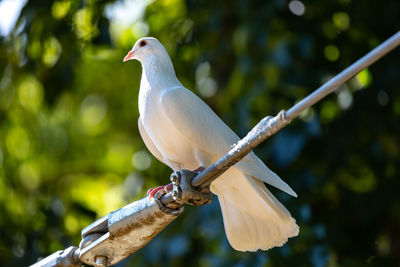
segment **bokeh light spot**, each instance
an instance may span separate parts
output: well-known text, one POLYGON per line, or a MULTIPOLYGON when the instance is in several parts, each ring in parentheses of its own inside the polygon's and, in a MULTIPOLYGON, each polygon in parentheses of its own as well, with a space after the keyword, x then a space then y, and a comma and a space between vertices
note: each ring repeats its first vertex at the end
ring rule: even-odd
POLYGON ((92 23, 93 17, 93 13, 92 9, 87 7, 88 8, 83 8, 79 10, 75 13, 73 21, 74 25, 74 29, 77 36, 81 39, 86 40, 90 40, 90 39, 98 34, 98 28, 92 23))
POLYGON ((335 26, 340 30, 344 30, 348 29, 348 28, 350 24, 350 18, 348 14, 344 12, 338 12, 333 14, 332 19, 335 26))
POLYGON ((119 137, 118 140, 112 141, 108 146, 108 150, 106 155, 105 155, 103 167, 110 171, 116 172, 120 173, 125 172, 131 169, 132 160, 132 156, 134 149, 128 137, 119 137))
POLYGON ((82 102, 80 108, 81 121, 84 127, 88 133, 93 135, 98 133, 102 130, 101 127, 98 127, 101 122, 103 121, 106 116, 107 112, 107 103, 105 98, 100 95, 94 94, 86 97, 82 102))
POLYGON ((54 66, 57 62, 61 54, 62 50, 62 48, 60 42, 54 37, 49 37, 45 42, 43 47, 44 49, 42 56, 42 60, 45 65, 50 68, 54 66))
POLYGON ((353 102, 353 97, 350 91, 346 88, 341 90, 340 91, 338 94, 338 104, 341 109, 345 110, 349 108, 353 102))
POLYGON ((65 214, 66 210, 64 203, 60 200, 62 199, 55 198, 51 205, 51 209, 56 215, 61 217, 62 216, 65 214))
POLYGON ((332 45, 329 45, 325 47, 324 52, 325 57, 330 61, 336 61, 339 57, 340 53, 338 48, 336 46, 332 45))
POLYGON ((29 56, 33 59, 35 59, 40 58, 42 50, 42 45, 40 41, 41 40, 35 39, 28 43, 27 51, 29 56))
POLYGON ((117 209, 123 205, 123 194, 124 192, 120 177, 110 173, 97 176, 90 176, 79 174, 71 177, 75 184, 71 191, 71 195, 73 200, 94 211, 100 216, 117 209))
POLYGON ((327 101, 323 103, 321 110, 321 115, 320 115, 322 123, 328 123, 332 121, 336 115, 338 111, 337 105, 333 102, 331 101, 327 101))
POLYGON ((379 254, 383 256, 384 256, 388 255, 391 251, 392 249, 391 245, 392 241, 391 240, 387 234, 383 234, 379 236, 376 241, 376 246, 379 254))
POLYGON ((379 105, 384 106, 386 106, 387 105, 389 100, 389 96, 386 91, 382 90, 380 90, 377 95, 377 100, 379 104, 379 105))
POLYGON ((11 156, 17 159, 22 159, 26 158, 29 154, 31 150, 31 143, 28 135, 24 128, 20 127, 13 127, 8 133, 6 139, 6 146, 8 151, 11 156))
POLYGON ((214 95, 217 91, 217 85, 214 79, 213 79, 209 76, 210 74, 210 65, 207 61, 203 63, 199 64, 197 68, 196 69, 195 75, 196 81, 196 85, 199 92, 203 97, 210 97, 214 95))
POLYGON ((132 30, 131 28, 134 37, 139 38, 145 36, 147 36, 148 32, 149 32, 149 28, 148 24, 142 21, 138 21, 132 26, 132 30))
POLYGON ((366 87, 370 85, 372 81, 372 76, 368 69, 364 69, 358 74, 357 74, 355 78, 356 84, 357 89, 361 89, 366 87))
POLYGON ((134 167, 139 170, 145 170, 149 168, 151 164, 151 157, 148 152, 144 151, 138 151, 133 154, 131 162, 134 167))
POLYGON ((33 76, 29 75, 30 76, 25 76, 21 81, 18 86, 18 99, 20 104, 25 108, 35 113, 39 110, 42 105, 44 94, 44 90, 40 82, 33 76))
POLYGON ((314 109, 310 107, 311 108, 308 108, 301 112, 300 115, 299 115, 302 120, 308 122, 312 121, 314 117, 315 113, 314 109))
POLYGON ((64 225, 67 231, 73 234, 78 232, 82 229, 80 229, 80 225, 77 218, 73 215, 71 214, 67 214, 64 218, 64 225))
POLYGON ((294 1, 290 1, 288 6, 290 11, 294 14, 298 16, 300 16, 304 15, 305 11, 305 7, 303 3, 301 1, 295 0, 294 1))
POLYGON ((40 184, 40 169, 38 165, 33 162, 29 161, 31 162, 24 162, 19 168, 19 177, 22 184, 28 189, 32 191, 36 189, 37 189, 40 184))
POLYGON ((71 2, 67 0, 63 1, 57 1, 53 3, 52 8, 52 16, 57 19, 62 19, 67 15, 69 10, 70 10, 71 4, 71 2))
POLYGON ((131 172, 125 179, 123 188, 124 190, 124 196, 125 194, 126 198, 131 199, 131 197, 136 195, 139 194, 143 187, 144 181, 142 177, 137 173, 135 172, 131 172))

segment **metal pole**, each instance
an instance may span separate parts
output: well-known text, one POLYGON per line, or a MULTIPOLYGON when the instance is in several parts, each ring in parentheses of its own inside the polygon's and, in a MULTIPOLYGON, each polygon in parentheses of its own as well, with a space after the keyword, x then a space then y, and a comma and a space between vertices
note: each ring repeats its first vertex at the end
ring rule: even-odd
POLYGON ((287 119, 290 121, 296 117, 304 110, 308 108, 333 91, 341 85, 357 74, 361 71, 369 66, 395 48, 400 45, 400 30, 398 32, 374 49, 364 56, 331 79, 316 90, 308 96, 296 104, 286 112, 287 119))

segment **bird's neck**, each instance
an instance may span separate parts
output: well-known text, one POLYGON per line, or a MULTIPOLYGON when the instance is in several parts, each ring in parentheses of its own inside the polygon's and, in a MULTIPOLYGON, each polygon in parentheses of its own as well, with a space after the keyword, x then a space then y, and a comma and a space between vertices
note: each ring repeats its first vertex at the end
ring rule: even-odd
POLYGON ((162 89, 171 87, 176 86, 180 83, 175 74, 172 62, 169 58, 161 57, 158 55, 151 55, 146 58, 142 64, 142 70, 143 68, 142 76, 142 80, 146 80, 149 84, 152 90, 157 89, 163 90, 162 89))

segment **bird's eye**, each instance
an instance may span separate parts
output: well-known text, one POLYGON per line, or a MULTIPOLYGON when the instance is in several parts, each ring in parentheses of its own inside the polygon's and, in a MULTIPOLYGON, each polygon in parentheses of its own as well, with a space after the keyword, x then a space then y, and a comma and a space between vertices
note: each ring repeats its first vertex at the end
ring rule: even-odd
POLYGON ((147 42, 143 40, 139 43, 139 47, 144 47, 147 43, 147 42))

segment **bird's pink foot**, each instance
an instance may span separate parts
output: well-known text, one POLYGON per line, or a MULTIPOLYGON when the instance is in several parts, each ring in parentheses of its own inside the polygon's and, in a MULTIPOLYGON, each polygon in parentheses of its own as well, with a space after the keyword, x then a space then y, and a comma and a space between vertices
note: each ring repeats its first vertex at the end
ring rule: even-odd
MULTIPOLYGON (((172 183, 170 183, 164 186, 156 186, 158 187, 148 189, 147 194, 149 197, 150 198, 154 198, 154 197, 158 192, 162 191, 162 194, 165 194, 173 190, 173 186, 172 183)), ((195 172, 199 173, 205 170, 205 168, 201 166, 196 169, 192 171, 195 172)))
POLYGON ((163 194, 167 193, 171 191, 172 191, 173 187, 172 183, 170 183, 164 186, 158 186, 154 188, 150 188, 147 192, 147 194, 149 197, 150 198, 154 198, 154 195, 158 193, 159 191, 163 191, 163 194))
POLYGON ((194 172, 199 172, 197 173, 204 171, 205 169, 205 168, 201 166, 196 169, 192 171, 194 172))

